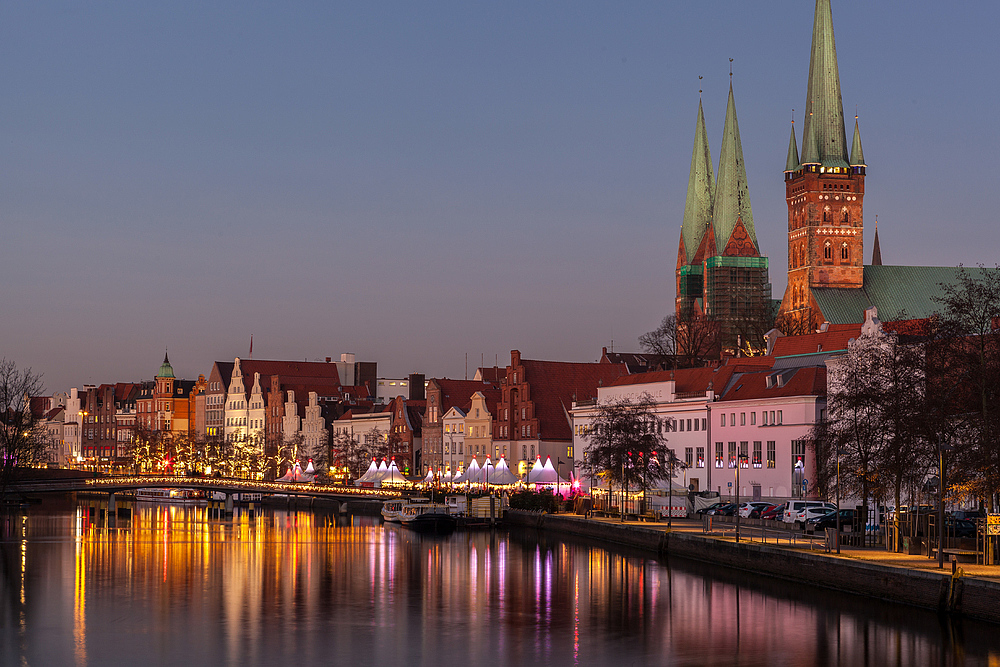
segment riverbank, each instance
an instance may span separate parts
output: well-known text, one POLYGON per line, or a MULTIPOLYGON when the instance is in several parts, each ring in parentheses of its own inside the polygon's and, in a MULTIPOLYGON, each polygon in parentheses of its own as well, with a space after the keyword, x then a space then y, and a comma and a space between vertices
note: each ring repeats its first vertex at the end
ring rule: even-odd
POLYGON ((809 545, 741 540, 738 544, 731 534, 704 534, 701 521, 675 520, 670 530, 665 523, 641 523, 584 517, 570 514, 548 514, 511 510, 505 517, 506 525, 523 526, 641 549, 662 556, 677 556, 778 578, 1000 624, 1000 567, 964 565, 954 577, 949 569, 939 570, 925 557, 890 553, 880 549, 843 548, 841 554, 828 554, 809 545))

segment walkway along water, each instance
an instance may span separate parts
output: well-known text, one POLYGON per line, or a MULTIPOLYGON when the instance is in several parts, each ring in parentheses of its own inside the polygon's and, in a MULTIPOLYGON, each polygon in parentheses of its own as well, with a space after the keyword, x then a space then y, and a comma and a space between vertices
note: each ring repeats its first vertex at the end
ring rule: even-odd
POLYGON ((615 519, 597 519, 568 514, 545 514, 510 509, 505 518, 507 525, 519 525, 647 550, 662 556, 677 556, 897 603, 901 603, 1000 624, 1000 568, 985 566, 965 566, 957 571, 929 569, 934 565, 921 556, 906 556, 874 549, 844 549, 840 556, 813 550, 809 547, 742 541, 738 543, 728 536, 703 534, 701 521, 674 520, 672 530, 664 524, 621 522, 615 519))

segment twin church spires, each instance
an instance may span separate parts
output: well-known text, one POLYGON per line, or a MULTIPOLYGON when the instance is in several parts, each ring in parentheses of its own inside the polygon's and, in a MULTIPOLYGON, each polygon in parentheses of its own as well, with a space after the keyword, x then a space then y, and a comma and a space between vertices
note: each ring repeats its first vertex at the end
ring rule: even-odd
MULTIPOLYGON (((809 332, 820 325, 821 314, 813 295, 813 289, 862 287, 863 215, 865 164, 858 123, 855 117, 854 137, 848 153, 830 0, 816 0, 800 158, 793 121, 785 168, 786 198, 788 209, 788 285, 778 311, 779 327, 786 333, 809 332)), ((700 100, 694 146, 678 256, 676 314, 681 323, 697 316, 708 316, 720 323, 724 351, 749 341, 755 347, 761 323, 773 320, 775 303, 771 301, 767 258, 761 255, 755 232, 731 81, 717 181, 713 180, 712 163, 700 100)))
POLYGON ((749 320, 757 320, 771 309, 767 257, 761 257, 755 231, 732 84, 731 81, 721 147, 717 182, 714 177, 702 105, 699 101, 695 138, 678 254, 676 315, 683 322, 705 315, 719 323, 722 349, 734 350, 743 342, 754 337, 746 328, 749 320))

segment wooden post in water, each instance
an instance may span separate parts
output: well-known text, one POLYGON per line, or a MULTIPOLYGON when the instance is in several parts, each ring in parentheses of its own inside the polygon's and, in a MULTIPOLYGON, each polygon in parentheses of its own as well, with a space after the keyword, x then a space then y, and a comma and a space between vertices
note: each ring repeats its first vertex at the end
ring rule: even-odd
POLYGON ((110 529, 116 527, 116 512, 115 493, 113 492, 109 494, 108 505, 107 524, 110 529))
POLYGON ((233 498, 231 493, 226 493, 225 508, 225 518, 230 520, 233 516, 233 498))

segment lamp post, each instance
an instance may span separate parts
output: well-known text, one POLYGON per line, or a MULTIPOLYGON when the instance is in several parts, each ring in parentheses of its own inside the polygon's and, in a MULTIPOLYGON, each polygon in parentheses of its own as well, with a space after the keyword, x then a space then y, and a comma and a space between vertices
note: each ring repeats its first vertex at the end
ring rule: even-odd
POLYGON ((841 538, 840 534, 841 528, 840 499, 840 469, 842 450, 838 449, 837 454, 837 469, 836 492, 836 547, 836 553, 841 554, 841 538))
POLYGON ((735 487, 734 491, 736 508, 734 513, 736 518, 735 524, 736 526, 736 542, 739 542, 740 538, 740 506, 739 499, 740 495, 739 478, 739 471, 745 459, 747 459, 747 455, 743 453, 742 448, 737 451, 737 455, 735 479, 735 487))
POLYGON ((938 547, 937 554, 938 568, 943 570, 944 528, 944 501, 945 479, 944 453, 952 450, 952 446, 948 444, 943 440, 938 440, 939 467, 939 483, 938 534, 938 547))
POLYGON ((561 466, 564 462, 557 456, 557 495, 561 496, 561 466))

